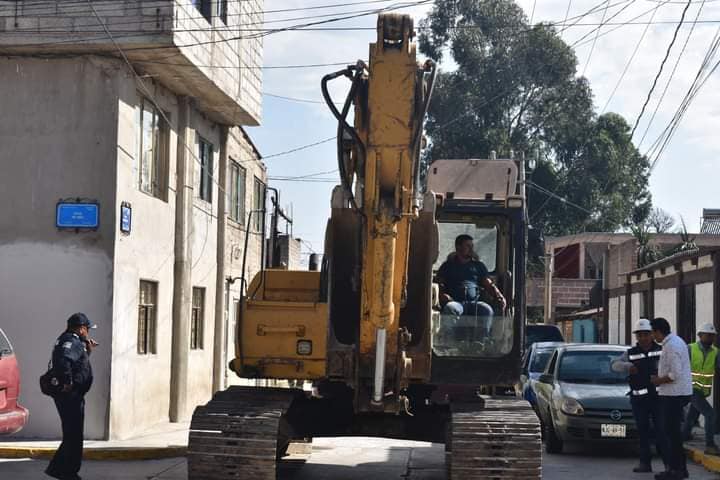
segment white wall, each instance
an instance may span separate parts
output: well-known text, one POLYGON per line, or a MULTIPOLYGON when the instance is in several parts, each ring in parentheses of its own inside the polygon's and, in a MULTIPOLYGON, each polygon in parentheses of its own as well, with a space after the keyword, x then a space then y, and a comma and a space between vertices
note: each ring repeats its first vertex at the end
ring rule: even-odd
MULTIPOLYGON (((126 438, 145 430, 150 426, 168 420, 170 389, 174 249, 175 197, 174 189, 176 165, 177 136, 175 130, 170 133, 169 171, 170 187, 167 203, 139 190, 139 162, 136 145, 138 133, 136 110, 141 100, 135 80, 124 74, 122 81, 118 123, 117 156, 118 169, 116 210, 119 211, 122 201, 129 202, 132 207, 132 229, 129 235, 117 231, 115 252, 115 299, 113 307, 114 327, 113 333, 112 384, 110 415, 110 435, 114 438, 126 438), (157 325, 157 354, 137 354, 139 280, 149 280, 158 282, 157 325)), ((154 98, 169 115, 171 119, 177 119, 177 104, 174 96, 154 85, 154 98)))
POLYGON ((14 347, 21 370, 21 404, 30 410, 29 423, 17 436, 27 437, 56 438, 60 433, 60 422, 52 399, 39 391, 38 378, 46 369, 55 340, 65 329, 67 317, 80 310, 99 326, 91 334, 101 345, 90 355, 95 379, 93 386, 86 398, 86 421, 85 434, 87 439, 99 439, 105 437, 105 421, 110 380, 109 362, 110 354, 112 267, 111 261, 105 253, 68 246, 23 241, 8 245, 0 245, 0 306, 0 326, 5 331, 14 347), (34 292, 33 298, 28 297, 28 292, 34 292))
POLYGON ((0 123, 0 260, 0 325, 7 333, 16 349, 22 376, 20 402, 30 409, 29 424, 17 436, 57 437, 60 423, 52 400, 39 392, 38 378, 46 369, 55 339, 65 329, 67 317, 81 310, 100 326, 92 333, 101 344, 91 356, 96 381, 87 397, 85 438, 96 439, 106 436, 108 397, 109 393, 112 320, 112 257, 115 223, 115 159, 117 75, 121 61, 90 57, 81 59, 3 59, 0 63, 0 95, 2 106, 0 123), (96 231, 58 231, 55 226, 55 206, 59 198, 80 197, 97 200, 100 205, 100 228, 96 231))
POLYGON ((656 290, 654 294, 654 317, 663 317, 670 323, 672 333, 677 333, 676 309, 677 307, 677 290, 673 288, 668 289, 656 290))
MULTIPOLYGON (((706 323, 713 323, 713 282, 706 282, 708 283, 696 284, 696 328, 697 328, 706 323)), ((696 335, 694 331, 692 335, 696 335)))
POLYGON ((623 309, 619 307, 620 303, 621 297, 609 298, 608 317, 608 344, 617 344, 620 342, 619 337, 619 330, 618 324, 619 320, 624 313, 623 309))

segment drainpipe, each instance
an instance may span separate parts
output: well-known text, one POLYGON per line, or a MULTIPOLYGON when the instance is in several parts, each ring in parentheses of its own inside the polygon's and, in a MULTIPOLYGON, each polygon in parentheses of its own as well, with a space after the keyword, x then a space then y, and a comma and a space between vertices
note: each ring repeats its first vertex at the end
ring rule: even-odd
POLYGON ((189 326, 191 311, 191 283, 192 253, 189 235, 192 223, 194 164, 187 151, 193 144, 194 133, 189 129, 190 111, 190 98, 181 95, 178 99, 178 122, 176 203, 175 209, 174 276, 172 311, 172 331, 169 417, 171 422, 182 422, 188 419, 188 404, 187 400, 188 380, 189 326))
POLYGON ((214 333, 213 368, 213 393, 225 388, 224 381, 224 374, 226 362, 224 357, 226 341, 226 327, 228 319, 226 299, 229 288, 225 280, 226 240, 226 209, 227 196, 224 190, 227 184, 227 173, 228 161, 227 152, 228 126, 221 126, 220 135, 220 143, 218 183, 220 187, 218 197, 217 228, 216 271, 215 314, 214 333))

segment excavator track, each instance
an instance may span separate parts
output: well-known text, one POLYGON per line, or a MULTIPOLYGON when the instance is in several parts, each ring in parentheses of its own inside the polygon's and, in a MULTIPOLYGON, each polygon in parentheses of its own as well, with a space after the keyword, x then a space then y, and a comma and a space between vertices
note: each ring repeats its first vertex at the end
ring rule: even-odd
POLYGON ((451 418, 446 447, 448 478, 452 480, 538 480, 542 478, 541 463, 541 433, 538 419, 528 403, 520 400, 483 397, 483 402, 451 404, 451 418))
POLYGON ((284 453, 290 440, 283 415, 297 395, 302 395, 301 391, 292 389, 249 387, 231 387, 227 390, 216 393, 206 405, 197 407, 191 421, 187 456, 189 480, 276 480, 276 462, 284 453))

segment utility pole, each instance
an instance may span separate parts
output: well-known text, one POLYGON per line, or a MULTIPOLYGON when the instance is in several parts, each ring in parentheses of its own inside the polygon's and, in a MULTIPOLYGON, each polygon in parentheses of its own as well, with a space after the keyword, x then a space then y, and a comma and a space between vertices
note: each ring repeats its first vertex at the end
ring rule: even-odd
POLYGON ((280 266, 277 241, 278 237, 278 225, 279 217, 282 217, 286 222, 286 232, 287 230, 287 225, 292 225, 292 218, 287 215, 279 205, 279 191, 273 187, 268 187, 269 190, 273 191, 274 195, 271 199, 273 207, 273 212, 271 216, 271 221, 270 244, 268 251, 268 259, 267 263, 270 268, 276 268, 280 266))
POLYGON ((545 302, 544 315, 546 324, 554 324, 554 321, 552 305, 552 284, 554 265, 554 254, 546 252, 545 257, 545 302))

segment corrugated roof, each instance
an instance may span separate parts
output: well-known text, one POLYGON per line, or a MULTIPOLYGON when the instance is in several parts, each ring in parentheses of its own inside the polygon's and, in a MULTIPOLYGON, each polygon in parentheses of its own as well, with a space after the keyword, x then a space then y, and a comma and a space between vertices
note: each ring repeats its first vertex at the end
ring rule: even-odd
POLYGON ((705 217, 702 224, 701 229, 701 233, 704 234, 720 235, 720 217, 705 217))

